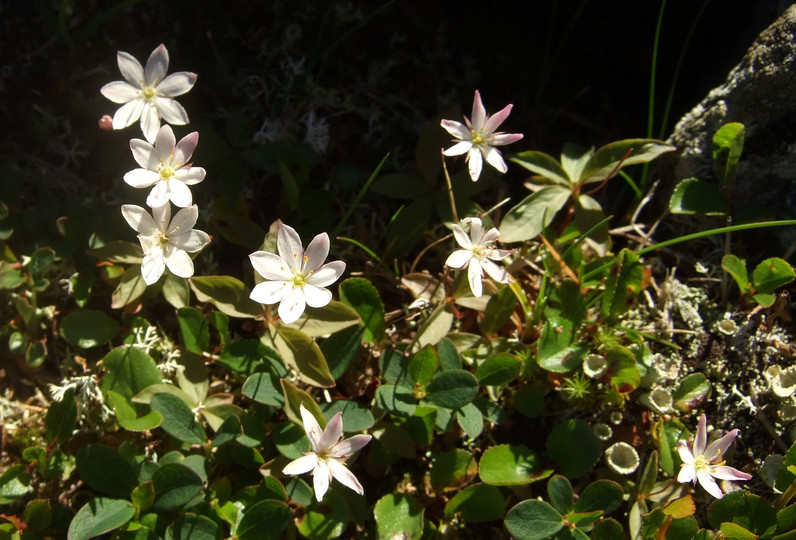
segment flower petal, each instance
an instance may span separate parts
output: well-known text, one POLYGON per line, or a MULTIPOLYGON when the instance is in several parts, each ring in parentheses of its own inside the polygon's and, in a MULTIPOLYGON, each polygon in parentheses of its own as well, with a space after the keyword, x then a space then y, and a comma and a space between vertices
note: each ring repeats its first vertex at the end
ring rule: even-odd
POLYGON ((179 232, 185 232, 193 228, 198 218, 198 205, 193 205, 181 209, 177 212, 169 225, 168 231, 170 235, 179 232))
POLYGON ((324 307, 330 303, 332 299, 332 293, 326 288, 314 286, 306 282, 303 287, 306 304, 314 308, 324 307))
POLYGON ((117 63, 120 71, 125 80, 133 86, 139 89, 141 88, 144 80, 144 71, 139 61, 134 57, 128 53, 121 51, 117 51, 117 63))
POLYGON ((333 459, 328 459, 327 464, 328 468, 334 478, 347 487, 353 490, 360 495, 364 495, 364 490, 363 488, 355 476, 347 469, 345 465, 333 459))
MULTIPOLYGON (((123 177, 124 181, 129 185, 135 188, 144 188, 149 187, 159 181, 160 175, 156 172, 140 168, 138 168, 126 173, 123 177)), ((155 206, 148 202, 148 206, 155 206)))
POLYGON ((290 324, 296 321, 303 313, 306 307, 305 295, 302 289, 294 286, 281 301, 278 308, 278 313, 280 317, 285 324, 290 324))
POLYGON ((486 112, 481 99, 480 92, 476 89, 474 96, 473 106, 472 110, 471 121, 473 128, 476 132, 481 131, 484 126, 486 116, 486 112))
POLYGON ((127 103, 118 109, 114 114, 112 125, 114 130, 124 129, 132 124, 140 118, 145 104, 140 100, 136 99, 127 103))
POLYGON ((467 140, 471 138, 471 133, 469 129, 463 124, 459 122, 445 119, 442 119, 440 124, 448 133, 452 135, 456 138, 462 140, 467 140))
POLYGON ((484 244, 482 240, 484 233, 483 225, 480 219, 475 217, 470 218, 466 218, 462 221, 470 223, 470 230, 469 235, 473 246, 483 246, 484 244))
POLYGON ((155 96, 153 101, 158 112, 163 119, 170 124, 177 125, 185 125, 190 121, 187 113, 185 110, 179 103, 172 99, 167 97, 155 96))
POLYGON ((124 218, 130 226, 132 228, 142 235, 150 236, 157 231, 156 223, 150 213, 143 208, 136 205, 127 204, 121 206, 121 211, 124 218))
POLYGON ((277 255, 269 252, 262 251, 258 251, 249 255, 250 261, 255 271, 263 277, 270 280, 279 280, 288 281, 293 278, 293 273, 288 269, 285 261, 277 255))
POLYGON ((187 278, 192 276, 194 272, 194 267, 192 259, 184 250, 180 249, 173 245, 170 244, 165 246, 165 263, 169 270, 175 275, 179 277, 187 278))
POLYGON ((259 303, 269 305, 275 304, 281 301, 288 293, 291 289, 290 283, 285 281, 268 281, 256 285, 252 290, 250 294, 251 299, 259 303))
POLYGON ((321 460, 318 464, 313 473, 313 482, 317 502, 321 502, 328 489, 331 475, 325 461, 321 460))
POLYGON ((726 466, 711 466, 708 472, 714 477, 723 480, 728 480, 743 481, 752 479, 752 475, 738 470, 732 467, 726 466))
POLYGON ((211 241, 211 237, 205 232, 200 230, 192 229, 185 233, 173 235, 170 239, 171 244, 189 253, 194 253, 201 250, 211 241))
POLYGON ((174 97, 182 95, 191 90, 197 79, 197 75, 191 72, 181 71, 169 75, 155 87, 158 94, 166 97, 174 97))
POLYGON ((319 450, 323 452, 327 452, 341 439, 343 432, 342 412, 337 412, 327 424, 318 443, 319 450))
POLYGON ((482 267, 491 278, 500 283, 510 283, 514 280, 505 268, 485 259, 478 262, 482 265, 482 267))
POLYGON ((162 249, 158 246, 145 252, 141 267, 142 277, 147 285, 151 285, 157 282, 164 272, 166 265, 162 249))
POLYGON ((460 269, 467 265, 473 257, 473 253, 468 250, 456 250, 445 260, 445 265, 452 268, 460 269))
POLYGON ((305 408, 302 401, 299 410, 305 432, 310 442, 313 451, 321 451, 323 448, 320 444, 323 434, 323 432, 315 416, 305 408))
POLYGON ((693 455, 696 456, 704 455, 707 441, 707 422, 706 417, 703 413, 698 421, 698 425, 696 433, 696 437, 693 444, 693 455))
POLYGON ((471 250, 473 247, 473 243, 471 240, 470 236, 466 233, 462 227, 454 223, 451 227, 453 232, 454 237, 456 241, 460 246, 466 250, 471 250))
POLYGON ((514 105, 510 104, 505 107, 496 113, 490 116, 485 122, 483 127, 486 132, 492 133, 496 130, 499 125, 508 117, 514 105))
POLYGON ((500 151, 495 148, 491 147, 485 147, 483 151, 486 161, 494 168, 502 173, 507 173, 507 166, 502 157, 500 151))
POLYGON ((168 204, 170 192, 169 187, 169 182, 160 180, 154 185, 147 198, 146 203, 150 208, 157 208, 168 204))
POLYGON ((488 141, 491 146, 500 146, 507 145, 522 139, 525 136, 522 134, 516 134, 498 133, 491 136, 488 141))
POLYGON ((371 435, 360 434, 343 440, 334 445, 331 451, 332 454, 341 458, 349 456, 362 448, 369 443, 372 438, 371 435))
POLYGON ((141 112, 140 125, 145 138, 147 141, 154 142, 157 136, 158 131, 160 127, 160 118, 157 110, 153 105, 146 103, 142 108, 141 112))
POLYGON ((172 155, 175 149, 176 139, 172 129, 168 124, 165 124, 158 129, 155 140, 154 145, 155 152, 159 161, 166 163, 172 155))
POLYGON ((688 448, 686 443, 684 441, 680 441, 677 445, 677 450, 680 457, 683 462, 688 465, 693 465, 695 461, 695 457, 688 448))
POLYGON ((192 194, 190 188, 184 183, 176 179, 172 179, 166 183, 168 183, 169 198, 174 205, 178 207, 189 207, 192 203, 192 194))
POLYGON ((699 482, 702 487, 709 493, 716 498, 719 499, 723 498, 723 493, 713 478, 708 472, 704 471, 697 471, 696 475, 699 482))
POLYGON ((696 474, 695 468, 691 465, 683 463, 677 477, 677 481, 681 483, 690 483, 694 481, 696 474))
POLYGON ((297 271, 301 270, 303 256, 304 252, 299 235, 293 228, 280 222, 280 225, 277 236, 277 247, 278 253, 288 265, 290 269, 297 271))
POLYGON ((707 459, 711 461, 718 461, 719 459, 726 451, 733 442, 739 433, 739 429, 735 429, 709 444, 705 450, 704 454, 707 459))
POLYGON ((168 68, 169 58, 168 52, 166 48, 162 43, 157 48, 152 51, 147 61, 144 73, 145 82, 148 87, 156 84, 165 77, 168 68))
POLYGON ((477 258, 472 258, 468 268, 468 279, 472 293, 476 297, 482 296, 482 271, 481 266, 477 258))
POLYGON ((299 458, 294 460, 284 467, 282 471, 283 474, 292 475, 299 475, 313 470, 318 465, 318 459, 316 453, 309 453, 299 458))
POLYGON ((444 156, 453 156, 460 155, 464 154, 473 148, 472 142, 467 141, 462 141, 449 148, 443 151, 444 156))
POLYGON ((157 171, 158 163, 159 165, 157 154, 153 145, 146 141, 141 139, 131 139, 129 144, 133 156, 137 163, 143 168, 152 171, 157 171))
POLYGON ((318 287, 325 287, 337 281, 344 272, 346 267, 345 261, 332 261, 323 265, 314 272, 307 276, 306 283, 318 287))
POLYGON ((197 131, 190 133, 181 139, 174 149, 174 162, 179 164, 181 166, 187 164, 190 160, 199 140, 199 134, 197 131))
POLYGON ((321 267, 328 255, 330 246, 330 242, 327 232, 316 235, 308 245, 304 253, 304 260, 302 264, 302 268, 305 272, 315 270, 321 267))
POLYGON ((124 81, 114 81, 103 86, 100 91, 106 98, 115 103, 122 104, 138 99, 140 89, 124 81))
POLYGON ((201 182, 206 177, 206 170, 201 167, 186 166, 175 171, 174 178, 190 186, 201 182))
POLYGON ((481 152, 478 148, 474 147, 470 149, 467 155, 468 167, 470 176, 473 181, 477 181, 480 176, 483 166, 483 162, 481 152))
POLYGON ((495 227, 490 228, 483 236, 481 240, 481 245, 484 246, 491 244, 497 240, 500 236, 500 231, 495 227))

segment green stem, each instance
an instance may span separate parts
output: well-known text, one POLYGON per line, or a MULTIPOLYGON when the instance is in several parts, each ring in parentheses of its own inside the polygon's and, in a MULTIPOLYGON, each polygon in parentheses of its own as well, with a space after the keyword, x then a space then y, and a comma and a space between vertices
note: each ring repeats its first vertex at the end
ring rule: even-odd
POLYGON ((389 153, 384 157, 370 176, 338 224, 330 236, 334 239, 339 233, 358 206, 370 186, 376 178, 389 157, 389 153))
POLYGON ((640 249, 635 252, 638 256, 659 249, 703 237, 731 232, 761 228, 788 226, 796 226, 796 220, 776 220, 778 221, 760 222, 742 224, 712 229, 675 238, 668 240, 640 249))
POLYGON ((444 150, 441 150, 441 156, 444 175, 446 182, 447 189, 451 208, 452 214, 453 223, 458 224, 459 222, 453 191, 452 184, 447 168, 445 159, 444 150))

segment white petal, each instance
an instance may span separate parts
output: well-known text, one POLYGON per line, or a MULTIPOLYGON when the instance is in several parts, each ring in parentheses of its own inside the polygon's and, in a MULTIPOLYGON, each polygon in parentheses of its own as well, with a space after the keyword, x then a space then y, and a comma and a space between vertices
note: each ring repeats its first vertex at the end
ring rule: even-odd
POLYGON ((304 406, 302 401, 299 410, 305 432, 310 442, 313 451, 326 450, 320 444, 323 432, 315 416, 308 410, 304 406))
POLYGON ((141 111, 140 126, 146 140, 152 142, 156 139, 158 131, 160 127, 160 118, 156 108, 150 104, 146 103, 141 111))
POLYGON ((169 235, 181 231, 186 232, 194 227, 198 218, 198 205, 192 205, 178 211, 169 225, 169 235))
POLYGON ((190 186, 200 183, 206 177, 206 170, 201 167, 186 166, 179 169, 174 173, 174 178, 190 186))
POLYGON ((482 240, 484 233, 483 225, 479 218, 467 218, 463 221, 470 223, 470 233, 469 233, 472 245, 483 246, 484 244, 482 240))
POLYGON ((471 137, 471 133, 469 129, 463 124, 459 122, 450 120, 443 119, 440 124, 448 133, 452 135, 456 138, 462 140, 466 140, 471 137))
POLYGON ((456 250, 446 259, 445 265, 452 268, 460 269, 467 265, 473 257, 473 253, 468 250, 456 250))
POLYGON ((494 242, 500 237, 500 233, 497 228, 493 227, 484 234, 481 239, 481 246, 485 246, 494 242))
POLYGON ((178 207, 186 207, 192 205, 192 194, 190 188, 184 183, 178 180, 173 179, 168 182, 169 198, 174 205, 178 207))
POLYGON ((281 301, 277 310, 280 317, 285 324, 290 324, 296 321, 303 313, 306 307, 305 295, 302 289, 295 286, 281 301))
POLYGON ((339 457, 348 456, 359 450, 369 443, 372 438, 372 435, 356 435, 354 436, 343 440, 337 443, 332 449, 332 454, 339 457))
MULTIPOLYGON (((160 175, 156 172, 140 168, 138 168, 126 173, 123 178, 127 184, 135 188, 145 188, 151 186, 160 180, 160 175)), ((148 206, 155 206, 148 202, 148 206)))
POLYGON ((705 453, 707 438, 707 422, 706 417, 703 413, 698 421, 698 425, 695 440, 693 444, 693 455, 696 456, 704 455, 705 453))
POLYGON ((198 143, 199 137, 199 132, 192 132, 181 139, 176 145, 174 153, 174 161, 182 166, 189 162, 198 143))
POLYGON ((171 207, 167 203, 161 206, 152 208, 152 212, 154 221, 159 230, 165 234, 169 231, 171 214, 171 207))
POLYGON ((482 267, 491 278, 500 283, 508 283, 512 282, 512 278, 505 268, 498 265, 488 260, 479 261, 482 267))
POLYGON ((677 481, 681 483, 689 483, 694 481, 696 474, 695 468, 691 465, 687 464, 683 464, 677 477, 677 481))
POLYGON ((197 79, 197 75, 190 72, 183 71, 181 72, 176 72, 168 76, 160 83, 155 87, 158 94, 168 97, 175 97, 187 93, 194 85, 197 79))
POLYGON ((158 160, 167 163, 175 149, 176 139, 172 129, 168 124, 165 124, 158 129, 154 143, 154 147, 158 160))
POLYGON ((470 176, 473 181, 477 181, 480 176, 483 165, 483 162, 481 152, 478 148, 473 147, 467 154, 468 167, 470 176))
POLYGON ((328 468, 334 478, 347 487, 362 495, 365 493, 363 488, 357 479, 345 466, 345 465, 333 459, 328 459, 327 464, 328 468))
POLYGON ((314 453, 310 453, 290 462, 281 472, 288 475, 299 475, 313 470, 317 466, 318 462, 317 455, 314 453))
POLYGON ((329 486, 330 478, 330 473, 325 461, 319 461, 318 465, 313 472, 313 479, 314 489, 317 501, 321 502, 329 486))
POLYGON ((739 481, 752 479, 752 475, 743 472, 728 466, 711 466, 709 472, 713 477, 724 480, 739 481))
POLYGON ((255 301, 262 304, 271 305, 280 302, 287 294, 291 289, 290 283, 285 281, 267 281, 259 284, 254 287, 250 294, 250 298, 255 301))
POLYGON ((297 232, 290 226, 281 223, 277 235, 277 250, 282 259, 288 263, 289 268, 297 271, 301 270, 303 254, 304 253, 300 238, 297 232))
POLYGON ((194 272, 194 266, 191 257, 183 250, 171 245, 167 245, 165 249, 166 253, 165 257, 165 261, 168 268, 173 274, 179 277, 187 278, 192 276, 194 272))
POLYGON ((460 155, 464 154, 474 147, 470 141, 462 141, 447 149, 443 153, 447 156, 453 156, 460 155))
POLYGON ((145 81, 147 85, 154 85, 165 77, 168 68, 169 60, 168 52, 166 48, 162 43, 157 48, 153 50, 148 59, 144 73, 145 81))
POLYGON ((500 152, 496 149, 492 147, 488 147, 482 151, 486 154, 485 155, 486 161, 493 167, 502 173, 507 173, 507 166, 504 161, 502 157, 500 152))
POLYGON ((186 233, 173 235, 170 239, 170 243, 178 248, 190 253, 194 253, 204 248, 211 240, 210 236, 203 231, 194 229, 192 229, 186 233))
POLYGON ((157 227, 155 221, 148 211, 141 207, 136 205, 126 204, 127 205, 122 205, 121 210, 123 216, 129 225, 140 234, 150 236, 156 231, 157 227))
POLYGON ((473 106, 471 118, 471 121, 473 128, 476 132, 481 130, 484 125, 486 117, 486 112, 481 99, 480 92, 476 89, 474 96, 473 106))
POLYGON ((258 251, 249 255, 250 261, 254 269, 263 277, 270 280, 276 280, 289 281, 294 277, 293 273, 288 269, 284 260, 277 255, 269 252, 262 251, 258 251))
POLYGON ((143 168, 153 171, 157 171, 158 160, 154 146, 146 141, 139 139, 131 139, 130 146, 133 156, 137 163, 143 168))
POLYGON ((501 146, 513 143, 523 138, 523 134, 498 133, 489 138, 488 143, 492 146, 501 146))
POLYGON ((128 53, 121 51, 117 51, 117 63, 121 73, 127 82, 141 89, 144 78, 144 71, 139 61, 128 53))
POLYGON ((330 303, 332 299, 332 294, 328 289, 314 286, 306 282, 303 288, 306 304, 314 308, 324 307, 330 303))
POLYGON ((135 87, 124 81, 114 81, 103 86, 100 91, 106 98, 115 103, 122 104, 135 100, 138 98, 140 88, 135 87))
POLYGON ((323 263, 328 255, 330 246, 330 241, 327 233, 324 232, 316 235, 308 245, 304 253, 305 261, 303 267, 304 271, 310 271, 318 269, 323 263))
POLYGON ((318 444, 319 448, 326 452, 341 439, 343 432, 342 413, 338 411, 327 424, 325 429, 324 429, 318 444))
POLYGON ((715 441, 712 442, 705 450, 705 457, 710 460, 714 461, 721 457, 732 443, 739 433, 739 429, 734 429, 715 441))
POLYGON ((468 279, 472 293, 476 297, 480 297, 482 294, 482 270, 477 258, 472 258, 468 268, 468 279))
POLYGON ((689 449, 684 441, 680 441, 676 447, 679 455, 684 464, 693 465, 695 461, 695 457, 689 449))
POLYGON ((175 125, 186 125, 189 121, 188 114, 182 106, 173 99, 166 97, 155 96, 154 101, 156 109, 166 122, 175 125))
POLYGON ((466 233, 462 227, 456 224, 453 224, 452 227, 453 234, 456 241, 460 246, 466 250, 472 249, 473 245, 470 236, 466 233))
POLYGON ((705 490, 716 498, 719 499, 723 498, 723 493, 711 475, 704 471, 698 471, 696 475, 698 480, 700 484, 705 490))
POLYGON ((139 119, 144 108, 144 103, 137 99, 125 104, 116 111, 113 118, 113 128, 116 130, 123 129, 129 126, 139 119))
POLYGON ((345 272, 346 264, 342 261, 332 261, 322 266, 306 277, 306 282, 317 287, 325 287, 333 283, 338 280, 340 276, 345 272))
POLYGON ((144 280, 147 285, 151 285, 157 282, 163 273, 166 265, 165 262, 162 249, 157 247, 146 252, 142 262, 141 271, 144 280))

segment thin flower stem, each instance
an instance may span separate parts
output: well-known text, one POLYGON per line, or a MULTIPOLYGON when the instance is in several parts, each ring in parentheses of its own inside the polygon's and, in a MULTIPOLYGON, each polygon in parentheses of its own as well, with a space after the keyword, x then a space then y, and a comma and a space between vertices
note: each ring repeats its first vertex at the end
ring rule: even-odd
POLYGON ((456 208, 452 185, 450 177, 447 168, 445 159, 444 150, 441 149, 441 154, 443 170, 446 181, 447 189, 452 212, 453 223, 458 223, 459 220, 456 208))
POLYGON ((350 217, 356 209, 369 188, 376 178, 389 157, 389 153, 388 152, 377 166, 355 198, 344 215, 331 234, 331 238, 336 238, 350 217))

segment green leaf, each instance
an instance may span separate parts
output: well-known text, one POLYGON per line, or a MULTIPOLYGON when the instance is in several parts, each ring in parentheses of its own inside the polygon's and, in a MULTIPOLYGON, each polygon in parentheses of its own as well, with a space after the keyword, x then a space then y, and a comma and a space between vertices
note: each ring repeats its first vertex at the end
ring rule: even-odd
POLYGON ((74 390, 70 388, 63 395, 61 401, 53 401, 50 405, 45 416, 44 422, 45 426, 45 438, 48 442, 52 442, 57 439, 60 444, 66 441, 71 435, 77 422, 77 407, 74 395, 74 390))
POLYGON ((678 419, 674 418, 670 420, 664 420, 653 425, 651 432, 654 439, 657 445, 660 456, 659 460, 661 468, 670 476, 674 476, 675 472, 675 463, 680 462, 676 450, 677 443, 681 440, 687 439, 689 435, 685 427, 678 419))
POLYGON ((677 387, 672 394, 674 408, 682 412, 688 412, 700 406, 707 398, 711 389, 711 383, 707 380, 706 376, 700 373, 692 373, 681 380, 677 387))
POLYGON ((297 372, 301 381, 318 387, 331 387, 335 385, 335 381, 332 377, 325 359, 318 345, 308 336, 301 331, 286 327, 279 327, 274 339, 274 343, 280 355, 286 364, 294 368, 297 372))
POLYGON ((262 306, 249 298, 250 292, 240 280, 229 276, 195 276, 189 279, 189 285, 200 302, 212 303, 222 312, 230 317, 245 318, 252 318, 263 314, 262 306))
POLYGON ((601 246, 603 251, 607 251, 610 246, 609 221, 604 212, 599 202, 588 194, 580 194, 575 201, 573 209, 574 215, 574 220, 578 230, 585 236, 588 232, 588 237, 601 246))
POLYGON ((134 505, 128 501, 108 498, 94 498, 80 508, 70 523, 68 531, 68 540, 84 540, 96 537, 118 528, 128 522, 137 513, 134 505))
POLYGON ((581 493, 574 506, 574 511, 578 513, 586 513, 600 510, 607 516, 620 507, 622 503, 623 491, 621 487, 618 483, 608 480, 597 480, 586 487, 581 493))
POLYGON ((735 122, 723 125, 714 135, 713 140, 713 158, 715 163, 716 175, 723 184, 727 186, 734 180, 735 172, 741 156, 743 149, 745 134, 745 128, 743 124, 735 122))
POLYGON ((355 361, 362 346, 362 341, 365 331, 365 326, 358 325, 340 331, 333 334, 321 342, 320 347, 322 353, 326 359, 332 377, 336 380, 344 375, 355 361))
POLYGON ((265 540, 283 538, 283 533, 291 522, 292 512, 285 503, 274 500, 264 500, 256 503, 245 510, 235 530, 236 537, 240 540, 265 540))
POLYGON ((723 191, 715 184, 695 178, 688 178, 680 182, 674 189, 669 202, 669 210, 675 214, 695 214, 719 216, 729 214, 729 208, 725 200, 723 191))
POLYGON ((177 518, 169 527, 166 531, 165 540, 220 540, 222 537, 222 531, 219 525, 210 518, 192 513, 185 513, 177 518))
POLYGON ((454 315, 452 307, 446 303, 436 308, 421 326, 418 330, 415 343, 417 348, 421 348, 427 345, 435 345, 447 335, 450 330, 454 320, 454 315))
POLYGON ((129 267, 125 270, 116 288, 113 292, 111 298, 111 308, 116 309, 120 309, 137 301, 146 291, 147 285, 142 276, 140 270, 140 264, 129 267))
POLYGON ((155 498, 155 493, 153 484, 151 480, 143 482, 135 487, 130 494, 130 499, 137 508, 139 513, 148 510, 154 502, 155 498))
POLYGON ((651 139, 627 139, 608 144, 600 148, 593 154, 584 167, 581 177, 577 181, 577 185, 593 182, 600 182, 618 173, 620 169, 631 165, 650 162, 662 154, 676 150, 676 148, 662 141, 651 139))
POLYGON ((479 523, 497 520, 504 516, 506 509, 505 499, 498 487, 479 483, 469 486, 458 493, 445 505, 445 516, 450 517, 458 512, 465 521, 472 523, 479 523))
POLYGON ((537 349, 537 359, 540 366, 546 370, 559 373, 565 373, 575 368, 581 364, 583 356, 588 352, 585 346, 581 344, 573 343, 573 326, 570 320, 555 316, 548 318, 543 325, 537 349))
POLYGON ((24 513, 24 520, 33 531, 43 531, 51 525, 52 521, 52 509, 49 500, 45 499, 33 499, 26 505, 24 513))
POLYGON ((626 312, 634 299, 641 290, 643 278, 643 269, 637 254, 627 249, 623 249, 617 257, 615 266, 608 275, 602 300, 602 315, 609 324, 616 322, 617 318, 626 312))
POLYGON ((377 388, 375 396, 376 403, 381 409, 400 416, 412 416, 415 412, 417 405, 417 398, 415 398, 411 390, 404 387, 388 384, 382 384, 377 388))
POLYGON ((544 400, 541 390, 532 384, 525 384, 518 389, 513 395, 514 405, 521 414, 529 418, 535 418, 540 415, 544 407, 544 400))
POLYGON ((455 369, 462 369, 462 361, 455 344, 451 341, 450 336, 439 341, 436 347, 438 356, 440 361, 440 367, 442 371, 454 370, 455 369))
POLYGON ((283 327, 301 331, 304 334, 310 337, 318 337, 325 336, 355 325, 360 322, 360 316, 351 308, 341 302, 336 301, 332 301, 324 307, 318 308, 307 307, 301 317, 295 322, 283 327))
POLYGON ((129 346, 121 346, 110 351, 103 359, 103 366, 107 372, 103 377, 100 384, 101 390, 105 393, 113 391, 130 400, 147 386, 161 382, 161 374, 152 358, 140 349, 129 346))
POLYGON ((423 508, 413 497, 403 494, 388 494, 377 501, 374 507, 374 514, 379 538, 400 538, 404 540, 420 540, 424 527, 423 514, 423 508))
POLYGON ((107 446, 99 444, 89 444, 79 450, 76 457, 76 463, 81 479, 93 489, 102 493, 116 497, 127 498, 138 484, 137 474, 133 466, 116 451, 107 446))
POLYGON ((244 382, 241 393, 257 402, 276 407, 282 407, 284 400, 281 387, 277 378, 272 374, 265 372, 258 372, 253 374, 244 382))
POLYGON ((252 374, 266 359, 273 359, 281 363, 281 359, 278 358, 276 353, 264 345, 261 341, 254 339, 243 339, 229 344, 221 353, 217 363, 236 373, 246 375, 252 374))
POLYGON ((42 247, 35 250, 30 256, 30 258, 27 264, 27 268, 31 275, 36 279, 40 278, 42 274, 46 269, 55 260, 55 251, 49 247, 42 247))
POLYGON ((721 523, 720 530, 726 540, 756 540, 760 537, 747 529, 737 524, 730 522, 721 523))
POLYGON ((723 257, 721 265, 724 270, 730 274, 738 285, 742 296, 745 295, 751 291, 751 284, 749 280, 748 274, 745 261, 734 255, 730 254, 723 257))
POLYGON ((31 491, 30 482, 30 477, 26 470, 26 465, 18 464, 20 465, 13 465, 3 472, 0 476, 0 504, 9 504, 25 496, 31 491))
POLYGON ((427 385, 432 378, 438 367, 438 359, 436 351, 431 345, 427 345, 418 351, 411 359, 408 366, 408 371, 409 375, 416 385, 423 387, 427 385))
POLYGON ((563 516, 546 502, 532 499, 528 499, 521 502, 510 509, 504 520, 506 528, 512 536, 518 540, 545 540, 550 538, 564 527, 563 516))
POLYGON ((555 426, 548 437, 546 443, 547 452, 551 459, 560 464, 560 473, 571 479, 584 476, 590 472, 602 453, 601 443, 594 434, 590 426, 584 421, 580 419, 572 419, 560 423, 555 426))
POLYGON ((606 352, 607 371, 611 374, 611 383, 616 389, 620 393, 626 394, 638 388, 641 382, 641 376, 637 366, 634 354, 628 348, 621 345, 614 345, 609 347, 606 352))
POLYGON ((8 261, 0 261, 0 290, 11 290, 20 284, 25 281, 25 277, 19 269, 13 266, 8 261))
POLYGON ((624 530, 621 524, 613 518, 608 518, 597 523, 592 530, 591 535, 592 540, 624 540, 625 538, 624 530))
POLYGON ((525 151, 514 155, 509 159, 524 168, 553 182, 559 184, 568 188, 573 182, 567 172, 557 160, 548 154, 538 151, 525 151))
POLYGON ((412 200, 400 209, 389 223, 383 233, 387 248, 382 257, 383 261, 390 261, 403 255, 417 244, 423 237, 427 229, 428 223, 432 213, 432 200, 426 196, 412 200))
POLYGON ((721 528, 723 523, 731 522, 742 527, 755 534, 764 537, 773 534, 776 529, 776 513, 770 504, 760 497, 745 490, 740 490, 728 493, 721 499, 716 500, 708 507, 707 514, 708 521, 714 529, 721 528))
POLYGON ((483 482, 488 484, 502 486, 525 485, 544 477, 544 473, 541 469, 541 460, 534 451, 523 445, 504 445, 491 446, 484 453, 479 464, 479 474, 483 482))
POLYGON ((483 429, 484 418, 483 415, 476 405, 472 403, 467 403, 456 411, 456 419, 460 426, 471 439, 477 438, 481 433, 483 429))
POLYGON ((61 336, 70 344, 86 349, 100 345, 107 342, 117 334, 119 327, 117 322, 101 311, 95 310, 78 309, 67 314, 61 322, 60 329, 61 336))
POLYGON ((305 409, 311 413, 316 419, 322 429, 326 427, 326 420, 320 408, 309 393, 300 389, 285 378, 280 380, 282 386, 285 404, 284 410, 290 420, 303 427, 303 422, 300 411, 300 407, 303 403, 305 409))
POLYGON ((472 454, 465 450, 456 448, 449 451, 438 454, 433 460, 430 475, 431 486, 436 490, 440 490, 447 487, 453 487, 463 485, 470 481, 478 473, 478 464, 472 454))
POLYGON ((699 528, 696 521, 693 517, 678 519, 673 519, 665 514, 661 508, 657 508, 651 512, 642 516, 641 538, 645 540, 657 540, 659 532, 664 524, 668 522, 668 527, 666 531, 666 539, 677 540, 690 540, 695 536, 699 528))
POLYGON ((374 344, 383 338, 385 323, 385 309, 377 289, 367 280, 363 278, 349 278, 341 283, 339 288, 340 300, 355 311, 359 316, 365 328, 363 340, 369 343, 374 344))
POLYGON ((475 375, 478 380, 480 385, 487 386, 495 386, 509 383, 519 376, 522 366, 522 361, 515 356, 505 353, 498 353, 487 358, 476 370, 475 375))
POLYGON ((479 324, 482 335, 490 335, 498 332, 506 323, 514 312, 517 300, 513 292, 510 287, 502 287, 499 291, 490 298, 484 311, 484 316, 479 324))
POLYGON ((102 247, 90 250, 89 254, 100 259, 119 264, 129 264, 140 265, 143 259, 143 252, 140 244, 126 241, 117 240, 108 242, 102 247))
POLYGON ((572 487, 568 479, 560 475, 554 475, 548 480, 547 487, 548 498, 553 507, 562 514, 566 514, 573 511, 574 507, 574 495, 572 487))
POLYGON ((328 403, 322 403, 320 406, 325 418, 330 419, 338 412, 342 413, 343 426, 345 433, 359 433, 369 429, 374 425, 375 421, 371 409, 355 401, 339 399, 328 403))
POLYGON ((130 431, 141 432, 153 429, 159 426, 162 420, 162 416, 156 411, 150 411, 139 418, 137 412, 130 400, 115 391, 107 391, 107 400, 116 415, 117 420, 122 427, 130 431))
POLYGON ((677 519, 680 519, 694 515, 696 510, 695 504, 690 494, 687 494, 668 503, 663 508, 663 512, 667 515, 669 515, 677 519))
POLYGON ((658 470, 658 451, 653 451, 650 455, 638 485, 638 493, 644 495, 648 495, 652 493, 656 482, 657 482, 658 470))
POLYGON ((342 534, 350 522, 352 512, 347 501, 336 491, 332 489, 327 492, 323 500, 323 505, 313 505, 306 509, 301 517, 296 520, 296 527, 300 535, 309 540, 325 540, 329 538, 337 538, 342 534))
POLYGON ((159 511, 176 509, 191 503, 202 492, 203 482, 201 477, 188 466, 178 463, 167 463, 159 467, 153 474, 151 479, 155 491, 156 497, 153 508, 159 511))
POLYGON ((421 406, 417 406, 413 411, 412 416, 403 423, 402 428, 408 432, 414 442, 419 445, 426 447, 430 445, 433 440, 433 436, 436 422, 437 414, 441 410, 435 407, 421 406))
POLYGON ((189 406, 178 397, 172 394, 161 392, 152 396, 150 403, 152 409, 160 413, 162 417, 161 427, 169 434, 181 441, 192 444, 203 444, 206 440, 204 429, 189 406))
POLYGON ((551 184, 531 194, 510 210, 503 219, 499 228, 501 235, 501 241, 508 243, 525 241, 536 237, 550 224, 560 209, 564 207, 572 194, 569 188, 551 184))
POLYGON ((178 277, 170 273, 167 273, 161 290, 164 297, 169 304, 178 309, 188 306, 190 302, 190 288, 186 279, 178 277))
POLYGON ((565 143, 562 148, 561 157, 561 165, 568 175, 569 179, 580 178, 585 165, 594 153, 594 147, 586 148, 573 143, 565 143))
POLYGON ((766 259, 758 264, 754 270, 752 276, 752 281, 755 291, 754 299, 766 307, 774 303, 772 298, 771 304, 764 304, 757 299, 759 295, 772 293, 778 288, 793 281, 796 276, 791 265, 782 259, 775 257, 766 259))
POLYGON ((478 381, 474 375, 464 370, 450 370, 437 373, 428 384, 426 387, 426 399, 437 406, 452 409, 457 409, 472 401, 478 393, 478 381))
POLYGON ((177 310, 177 317, 182 335, 184 345, 188 351, 201 355, 203 352, 207 352, 210 346, 210 335, 209 326, 201 311, 192 307, 183 307, 177 310))

